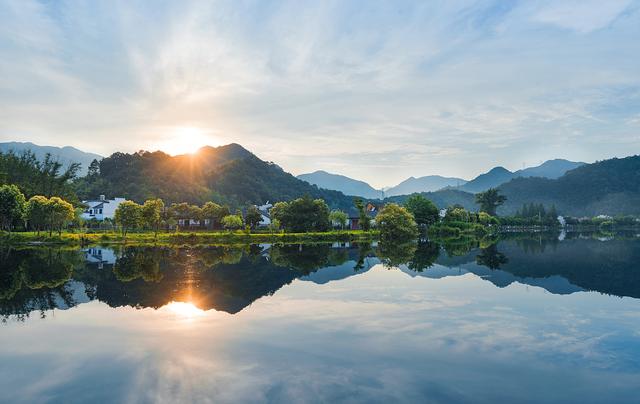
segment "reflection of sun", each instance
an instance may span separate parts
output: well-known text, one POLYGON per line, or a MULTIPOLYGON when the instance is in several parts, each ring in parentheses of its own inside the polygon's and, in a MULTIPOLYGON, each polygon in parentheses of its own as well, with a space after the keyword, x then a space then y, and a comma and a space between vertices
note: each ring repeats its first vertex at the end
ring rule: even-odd
POLYGON ((169 310, 178 316, 184 318, 193 318, 199 316, 204 315, 204 311, 196 306, 190 302, 178 302, 174 301, 164 306, 169 310))
POLYGON ((175 127, 166 135, 165 140, 158 144, 158 148, 171 155, 188 154, 192 154, 198 151, 201 147, 209 145, 215 146, 217 143, 212 137, 207 135, 205 130, 195 127, 175 127))

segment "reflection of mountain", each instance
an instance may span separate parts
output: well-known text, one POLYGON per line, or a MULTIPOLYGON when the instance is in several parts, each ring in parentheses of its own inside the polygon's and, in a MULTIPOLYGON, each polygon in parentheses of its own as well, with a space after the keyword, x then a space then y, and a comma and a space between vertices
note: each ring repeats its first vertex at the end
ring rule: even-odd
POLYGON ((612 240, 604 242, 592 239, 568 239, 562 242, 546 242, 542 240, 525 239, 502 241, 495 248, 473 249, 465 255, 451 257, 445 254, 440 255, 434 266, 420 273, 412 271, 404 266, 400 269, 412 276, 421 276, 438 279, 447 276, 455 276, 472 273, 500 287, 505 287, 514 282, 541 287, 554 294, 566 294, 586 290, 621 296, 640 297, 640 271, 636 271, 640 259, 640 240, 612 240), (480 261, 478 257, 489 252, 503 255, 507 260, 494 269, 487 268, 487 261, 496 258, 489 256, 480 261))
MULTIPOLYGON (((271 295, 295 279, 322 284, 365 273, 374 265, 396 266, 409 275, 436 279, 471 273, 499 287, 505 287, 515 282, 543 288, 554 294, 566 294, 587 290, 622 296, 640 297, 640 272, 636 269, 640 258, 640 239, 603 241, 592 239, 567 239, 562 242, 539 238, 507 240, 480 248, 472 242, 442 247, 432 243, 395 246, 381 244, 376 252, 369 246, 294 245, 250 246, 241 249, 224 247, 182 248, 128 247, 114 250, 115 263, 95 262, 82 251, 57 248, 0 249, 0 316, 23 319, 34 311, 40 311, 43 317, 48 310, 65 309, 95 299, 114 307, 126 306, 159 308, 172 301, 190 302, 204 310, 214 309, 236 314, 262 297, 271 295)), ((113 251, 92 251, 90 255, 109 256, 113 251)))

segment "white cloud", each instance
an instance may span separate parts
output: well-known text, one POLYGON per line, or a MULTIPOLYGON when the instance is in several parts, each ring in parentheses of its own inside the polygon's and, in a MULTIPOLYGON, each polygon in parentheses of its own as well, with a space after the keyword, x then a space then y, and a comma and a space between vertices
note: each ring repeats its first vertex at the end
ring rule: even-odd
POLYGON ((69 144, 105 154, 118 150, 130 151, 152 147, 166 127, 199 127, 221 141, 235 141, 295 173, 331 167, 344 174, 358 176, 379 186, 398 182, 409 175, 442 174, 470 177, 497 164, 518 168, 521 162, 558 157, 591 160, 624 153, 640 144, 631 134, 640 106, 640 56, 638 2, 550 2, 539 5, 478 1, 448 3, 372 2, 365 5, 340 1, 305 4, 297 2, 190 2, 153 4, 124 2, 46 3, 26 2, 0 2, 0 89, 0 139, 27 140, 45 144, 69 144), (623 141, 614 143, 601 140, 602 134, 617 133, 623 141), (95 142, 107 136, 110 142, 95 142))

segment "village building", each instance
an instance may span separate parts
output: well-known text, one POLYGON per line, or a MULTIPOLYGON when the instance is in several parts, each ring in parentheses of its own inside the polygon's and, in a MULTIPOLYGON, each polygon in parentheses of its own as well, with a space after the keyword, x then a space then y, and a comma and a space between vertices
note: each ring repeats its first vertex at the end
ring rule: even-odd
POLYGON ((94 200, 84 200, 82 202, 86 207, 81 217, 86 220, 90 220, 93 219, 101 221, 114 218, 117 207, 127 199, 119 197, 108 200, 104 195, 100 195, 98 199, 94 200))

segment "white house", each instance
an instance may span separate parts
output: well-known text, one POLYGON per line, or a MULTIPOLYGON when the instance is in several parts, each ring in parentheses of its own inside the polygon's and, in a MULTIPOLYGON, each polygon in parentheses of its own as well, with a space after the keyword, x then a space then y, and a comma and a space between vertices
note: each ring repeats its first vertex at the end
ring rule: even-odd
POLYGON ((258 224, 261 226, 268 226, 271 224, 271 220, 269 211, 272 207, 273 205, 267 201, 267 203, 262 205, 258 206, 257 207, 261 214, 262 219, 260 223, 258 224))
POLYGON ((104 195, 100 195, 98 200, 86 200, 81 202, 87 206, 87 207, 81 217, 87 220, 94 219, 94 218, 101 221, 105 219, 113 219, 117 208, 120 204, 126 200, 125 198, 120 198, 118 197, 113 199, 107 200, 104 195))

